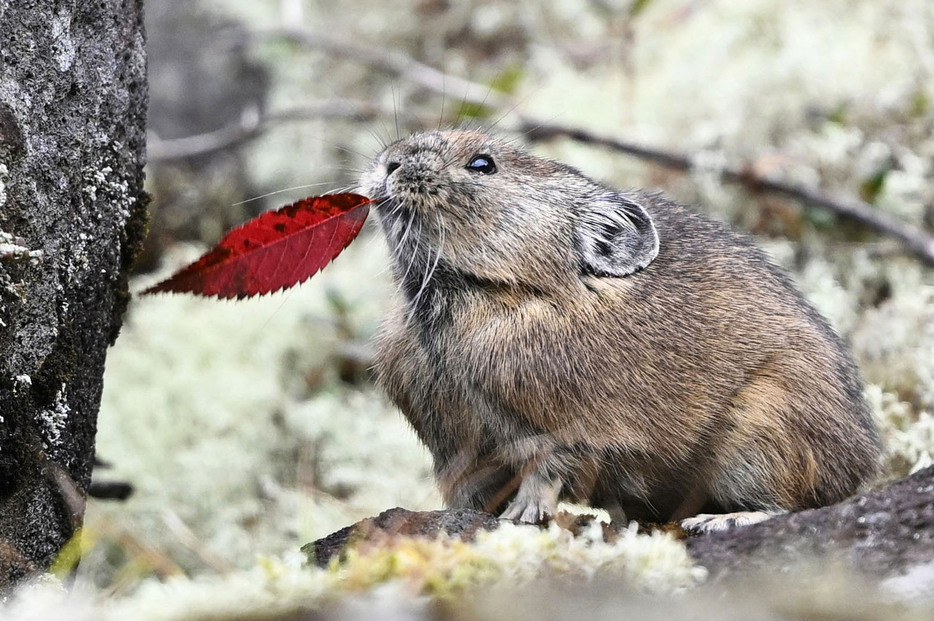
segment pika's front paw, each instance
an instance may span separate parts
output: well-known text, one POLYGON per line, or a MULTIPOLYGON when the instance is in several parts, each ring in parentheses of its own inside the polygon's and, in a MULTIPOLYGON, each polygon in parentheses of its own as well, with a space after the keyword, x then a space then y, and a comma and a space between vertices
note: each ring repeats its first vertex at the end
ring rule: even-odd
POLYGON ((783 511, 750 511, 721 514, 702 514, 682 520, 679 525, 690 534, 703 534, 745 526, 764 521, 770 518, 783 513, 783 511))

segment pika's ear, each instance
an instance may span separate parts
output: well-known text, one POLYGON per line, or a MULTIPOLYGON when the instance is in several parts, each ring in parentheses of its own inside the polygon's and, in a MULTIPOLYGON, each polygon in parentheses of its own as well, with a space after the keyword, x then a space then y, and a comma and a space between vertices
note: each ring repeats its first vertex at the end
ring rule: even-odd
POLYGON ((609 276, 625 276, 647 267, 659 253, 659 238, 651 218, 646 210, 640 205, 619 195, 611 194, 584 205, 579 214, 576 233, 578 249, 585 273, 609 276))

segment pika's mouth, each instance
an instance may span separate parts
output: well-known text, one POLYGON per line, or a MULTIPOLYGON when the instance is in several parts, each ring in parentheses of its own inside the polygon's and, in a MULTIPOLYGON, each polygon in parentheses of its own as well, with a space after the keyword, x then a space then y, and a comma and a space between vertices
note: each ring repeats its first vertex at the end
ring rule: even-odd
POLYGON ((415 215, 414 210, 403 201, 396 198, 385 195, 381 198, 373 198, 373 208, 381 220, 388 223, 392 223, 402 220, 411 221, 415 215))
POLYGON ((357 192, 371 199, 372 203, 371 207, 375 209, 381 208, 387 201, 391 200, 391 194, 388 185, 388 177, 377 168, 373 167, 365 172, 359 179, 356 189, 357 192))
POLYGON ((372 200, 371 208, 382 218, 397 216, 402 212, 408 212, 403 200, 390 191, 389 186, 388 179, 384 177, 378 182, 361 188, 363 194, 372 200))
POLYGON ((368 197, 373 201, 371 205, 374 210, 382 216, 386 216, 391 212, 396 211, 399 206, 399 202, 390 196, 388 192, 369 193, 368 197))

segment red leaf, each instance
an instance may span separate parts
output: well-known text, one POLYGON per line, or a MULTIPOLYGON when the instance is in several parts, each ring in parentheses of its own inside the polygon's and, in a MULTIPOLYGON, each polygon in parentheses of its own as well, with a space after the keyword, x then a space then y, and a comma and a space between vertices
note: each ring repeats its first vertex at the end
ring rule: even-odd
POLYGON ((241 298, 280 290, 304 281, 319 271, 345 249, 359 233, 368 214, 370 199, 356 194, 345 193, 307 198, 273 212, 267 212, 232 230, 211 250, 194 263, 180 270, 171 277, 145 290, 143 294, 162 292, 190 292, 198 295, 241 298))

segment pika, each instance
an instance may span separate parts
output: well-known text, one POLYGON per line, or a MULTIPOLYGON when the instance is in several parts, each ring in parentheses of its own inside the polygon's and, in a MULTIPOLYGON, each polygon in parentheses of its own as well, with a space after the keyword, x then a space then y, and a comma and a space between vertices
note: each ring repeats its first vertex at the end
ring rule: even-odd
POLYGON ((533 156, 508 141, 474 130, 439 130, 416 134, 388 145, 361 174, 360 192, 372 198, 390 250, 397 300, 378 337, 375 367, 378 381, 432 453, 437 482, 448 507, 482 509, 525 522, 542 522, 565 499, 607 509, 613 517, 657 522, 679 520, 690 530, 712 530, 759 521, 779 513, 827 505, 853 494, 877 474, 881 440, 864 399, 857 369, 842 340, 785 276, 748 239, 658 195, 614 190, 563 164, 533 156))

